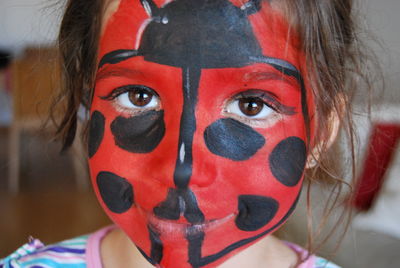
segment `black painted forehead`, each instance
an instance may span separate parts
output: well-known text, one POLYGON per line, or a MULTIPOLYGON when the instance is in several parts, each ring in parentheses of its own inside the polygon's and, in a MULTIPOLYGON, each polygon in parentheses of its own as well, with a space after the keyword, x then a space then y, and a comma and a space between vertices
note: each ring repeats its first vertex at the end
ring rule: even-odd
MULTIPOLYGON (((175 0, 161 8, 144 6, 152 18, 151 22, 147 26, 142 36, 139 49, 139 54, 144 56, 145 60, 171 66, 182 67, 213 68, 236 67, 244 66, 250 64, 250 57, 261 56, 261 48, 254 34, 248 18, 248 12, 234 5, 229 0, 175 0)), ((142 1, 143 4, 151 1, 142 1)))
POLYGON ((143 8, 148 14, 151 20, 140 37, 140 44, 138 50, 119 50, 108 53, 100 61, 99 68, 107 63, 114 64, 132 57, 141 56, 147 61, 175 67, 200 69, 209 68, 230 68, 241 67, 257 63, 265 63, 287 75, 295 77, 300 82, 300 73, 295 66, 283 60, 262 55, 262 49, 252 29, 248 16, 259 11, 261 7, 261 0, 250 0, 241 7, 234 6, 229 0, 178 0, 172 1, 160 8, 151 0, 136 0, 141 2, 143 8))

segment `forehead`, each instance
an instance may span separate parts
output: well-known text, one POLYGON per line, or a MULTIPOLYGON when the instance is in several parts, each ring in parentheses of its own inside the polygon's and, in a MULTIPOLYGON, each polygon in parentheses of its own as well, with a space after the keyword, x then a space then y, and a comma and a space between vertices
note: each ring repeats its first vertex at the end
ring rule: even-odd
MULTIPOLYGON (((103 30, 100 44, 99 59, 109 52, 121 49, 138 49, 143 36, 143 32, 152 20, 145 8, 144 9, 139 0, 108 0, 106 3, 102 26, 103 30)), ((260 11, 248 16, 247 20, 250 26, 251 35, 255 36, 260 46, 261 54, 269 57, 273 57, 285 60, 300 69, 302 69, 299 63, 301 55, 298 49, 298 40, 297 36, 290 28, 286 20, 282 15, 280 11, 273 7, 266 1, 262 1, 262 7, 260 11)), ((189 37, 205 40, 212 45, 212 42, 220 44, 224 42, 232 46, 238 46, 234 39, 240 37, 239 35, 227 40, 223 38, 211 38, 212 23, 208 26, 206 34, 197 34, 196 29, 202 26, 202 21, 198 21, 184 25, 185 31, 178 31, 178 35, 187 35, 188 31, 196 32, 189 37)), ((235 17, 224 9, 227 5, 214 5, 214 9, 221 9, 212 14, 208 14, 212 20, 216 20, 212 16, 219 13, 222 21, 229 23, 225 26, 240 28, 242 23, 234 23, 235 17)), ((202 7, 185 6, 186 9, 182 9, 175 15, 182 17, 192 15, 202 7)), ((155 0, 154 2, 160 10, 170 3, 177 1, 165 0, 155 0)), ((235 0, 229 1, 217 1, 214 2, 226 2, 236 7, 240 8, 244 1, 235 0)), ((242 39, 246 39, 246 34, 245 30, 239 29, 243 34, 242 39)), ((180 53, 174 53, 178 57, 180 53)), ((205 54, 204 50, 199 52, 205 54)), ((187 2, 197 2, 188 0, 187 2)), ((183 43, 187 40, 181 40, 183 43)), ((181 3, 186 1, 180 0, 181 3)), ((217 33, 215 36, 220 37, 217 33)), ((175 42, 179 43, 180 39, 175 42)))

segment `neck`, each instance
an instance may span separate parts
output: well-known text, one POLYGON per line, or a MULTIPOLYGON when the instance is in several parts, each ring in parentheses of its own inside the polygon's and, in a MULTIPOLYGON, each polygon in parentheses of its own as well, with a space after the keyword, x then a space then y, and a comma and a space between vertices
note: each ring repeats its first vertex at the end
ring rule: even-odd
MULTIPOLYGON (((298 260, 298 255, 278 239, 271 235, 266 237, 235 255, 219 266, 219 268, 231 268, 244 267, 253 268, 258 267, 281 268, 288 268, 295 267, 298 260)), ((107 234, 101 243, 101 255, 103 266, 103 268, 137 267, 144 268, 151 268, 153 267, 141 254, 125 233, 121 229, 116 229, 107 234)))

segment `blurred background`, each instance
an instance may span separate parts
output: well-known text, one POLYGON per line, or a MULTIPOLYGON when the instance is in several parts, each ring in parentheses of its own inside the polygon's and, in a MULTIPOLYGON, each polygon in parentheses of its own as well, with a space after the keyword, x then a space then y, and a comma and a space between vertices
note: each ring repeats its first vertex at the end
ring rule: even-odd
MULTIPOLYGON (((55 130, 49 125, 43 128, 43 121, 47 116, 52 94, 57 91, 57 71, 54 44, 63 7, 62 1, 48 0, 0 0, 0 7, 0 257, 4 257, 28 241, 29 236, 37 237, 47 244, 90 232, 110 223, 98 204, 90 187, 84 151, 78 141, 68 153, 60 154, 61 145, 53 140, 55 130)), ((362 25, 370 31, 364 35, 381 62, 385 83, 385 91, 380 90, 382 81, 376 81, 377 91, 373 97, 375 103, 370 120, 366 117, 364 103, 356 99, 356 124, 360 142, 357 177, 356 198, 354 204, 356 211, 348 231, 335 256, 329 255, 335 247, 335 239, 325 245, 320 253, 344 267, 374 268, 379 267, 400 267, 400 153, 398 142, 400 135, 400 31, 400 0, 364 0, 359 3, 362 25)), ((306 239, 306 225, 305 194, 295 214, 281 232, 284 238, 302 244, 306 239)), ((321 189, 328 186, 320 185, 313 189, 314 207, 316 211, 324 209, 320 200, 326 197, 321 189)), ((358 96, 359 100, 366 96, 358 96)))

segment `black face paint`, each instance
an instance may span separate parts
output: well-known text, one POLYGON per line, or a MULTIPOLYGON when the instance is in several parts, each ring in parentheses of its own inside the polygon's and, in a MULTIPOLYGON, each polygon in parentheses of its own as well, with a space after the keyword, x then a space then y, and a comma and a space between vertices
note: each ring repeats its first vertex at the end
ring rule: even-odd
POLYGON ((204 221, 204 216, 198 207, 196 197, 190 189, 170 189, 167 195, 166 200, 161 203, 153 209, 154 214, 158 217, 162 219, 174 220, 178 220, 182 214, 185 217, 187 221, 193 224, 200 223, 204 221))
POLYGON ((201 254, 202 243, 203 243, 205 235, 204 232, 199 232, 197 233, 192 235, 188 235, 186 238, 189 244, 189 249, 188 247, 189 253, 189 262, 192 266, 194 268, 200 267, 200 260, 202 259, 201 254))
POLYGON ((110 172, 100 172, 97 176, 97 183, 99 191, 103 201, 109 209, 111 211, 115 213, 122 213, 128 210, 133 205, 134 199, 133 187, 127 180, 114 174, 110 172))
POLYGON ((116 50, 111 52, 107 54, 100 60, 98 68, 101 68, 104 64, 108 63, 109 64, 115 64, 125 60, 125 59, 133 57, 138 55, 138 52, 134 50, 120 49, 122 50, 116 50))
POLYGON ((235 161, 243 161, 248 159, 254 155, 258 150, 264 146, 265 142, 265 138, 260 134, 247 125, 244 124, 236 120, 229 118, 223 118, 225 119, 220 119, 207 127, 204 133, 204 139, 207 146, 210 151, 215 154, 235 161))
POLYGON ((174 220, 178 220, 183 210, 178 193, 175 189, 170 189, 167 195, 166 200, 161 203, 153 209, 153 213, 158 217, 162 219, 174 220))
POLYGON ((121 148, 130 152, 137 153, 148 153, 154 150, 161 141, 165 133, 164 115, 162 111, 150 111, 139 115, 128 118, 118 116, 111 124, 111 130, 114 136, 116 145, 121 148))
POLYGON ((227 0, 215 0, 211 1, 201 0, 177 0, 171 2, 159 9, 153 8, 151 12, 154 18, 144 31, 138 53, 145 56, 145 60, 165 65, 180 67, 190 66, 200 68, 209 68, 240 67, 250 64, 249 56, 261 55, 261 49, 255 37, 250 24, 247 18, 247 14, 227 0))
POLYGON ((174 182, 177 187, 181 189, 186 188, 192 175, 192 146, 194 133, 196 129, 195 107, 197 103, 198 88, 200 76, 201 74, 199 69, 195 68, 183 68, 183 91, 184 99, 183 108, 180 125, 180 133, 178 145, 178 149, 185 152, 183 159, 178 155, 174 172, 174 182))
POLYGON ((89 133, 88 150, 89 158, 93 157, 94 155, 97 151, 103 139, 105 126, 105 119, 104 115, 100 112, 98 111, 94 111, 91 116, 90 120, 89 133))
POLYGON ((146 254, 140 247, 136 246, 139 251, 146 260, 153 265, 154 265, 158 264, 146 254))
POLYGON ((189 242, 189 263, 191 263, 193 267, 201 267, 209 264, 217 260, 233 251, 262 237, 271 232, 279 226, 283 224, 293 212, 297 204, 300 197, 300 192, 299 194, 291 207, 285 215, 280 221, 270 228, 257 235, 238 241, 228 246, 219 252, 214 254, 203 257, 201 257, 201 253, 202 245, 204 238, 205 237, 197 234, 192 236, 186 237, 189 242))
POLYGON ((199 210, 198 203, 196 197, 190 189, 186 189, 182 191, 180 191, 185 205, 184 216, 190 223, 195 224, 204 222, 204 216, 200 209, 199 210))
POLYGON ((238 199, 238 209, 239 213, 235 220, 235 224, 240 230, 247 231, 255 231, 261 228, 267 224, 272 220, 279 208, 279 203, 274 199, 269 197, 253 195, 241 195, 238 199))
POLYGON ((151 255, 150 259, 151 259, 156 263, 160 263, 163 255, 163 247, 162 242, 158 233, 149 226, 148 228, 150 236, 151 246, 151 255))
POLYGON ((269 158, 270 167, 271 171, 277 180, 283 184, 291 187, 297 185, 301 178, 303 173, 306 161, 306 154, 307 156, 306 146, 303 140, 297 137, 289 137, 278 144, 273 150, 269 158))

